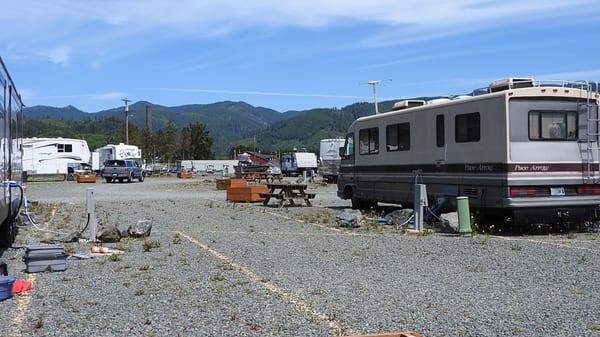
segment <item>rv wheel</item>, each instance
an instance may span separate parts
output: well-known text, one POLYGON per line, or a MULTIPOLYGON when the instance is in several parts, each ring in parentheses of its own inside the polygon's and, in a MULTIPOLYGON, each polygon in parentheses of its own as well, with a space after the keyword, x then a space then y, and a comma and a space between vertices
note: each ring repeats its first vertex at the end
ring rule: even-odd
POLYGON ((106 182, 109 183, 113 182, 112 181, 112 178, 106 178, 106 182))

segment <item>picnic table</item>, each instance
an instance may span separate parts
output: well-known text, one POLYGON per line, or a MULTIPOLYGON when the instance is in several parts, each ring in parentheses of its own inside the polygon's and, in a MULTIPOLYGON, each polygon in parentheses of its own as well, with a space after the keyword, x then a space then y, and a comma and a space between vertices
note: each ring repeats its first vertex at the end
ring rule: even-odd
POLYGON ((281 183, 268 183, 269 192, 259 193, 262 198, 264 198, 263 205, 267 205, 272 198, 279 200, 279 207, 283 207, 284 203, 288 201, 290 205, 295 205, 295 200, 304 200, 307 206, 312 206, 310 199, 315 199, 316 193, 306 193, 307 186, 306 184, 283 182, 281 183))

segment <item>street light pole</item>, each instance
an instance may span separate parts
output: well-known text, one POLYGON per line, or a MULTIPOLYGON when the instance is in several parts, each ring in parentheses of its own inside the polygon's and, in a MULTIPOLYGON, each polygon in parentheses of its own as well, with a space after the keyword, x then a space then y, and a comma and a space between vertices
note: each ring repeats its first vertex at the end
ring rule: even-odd
POLYGON ((375 114, 379 114, 378 104, 376 90, 376 86, 382 82, 385 81, 391 81, 391 79, 387 79, 383 80, 372 80, 366 83, 361 83, 364 84, 368 84, 372 86, 374 102, 375 110, 375 114))
POLYGON ((127 98, 122 99, 122 100, 124 103, 125 114, 126 122, 126 144, 129 144, 129 138, 128 127, 129 111, 129 107, 128 103, 131 101, 127 98))

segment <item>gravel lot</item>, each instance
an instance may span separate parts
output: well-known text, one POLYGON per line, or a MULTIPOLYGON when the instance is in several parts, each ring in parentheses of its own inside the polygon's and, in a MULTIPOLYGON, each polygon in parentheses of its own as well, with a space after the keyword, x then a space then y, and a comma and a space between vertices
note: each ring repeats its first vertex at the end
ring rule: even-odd
MULTIPOLYGON (((67 272, 29 274, 23 273, 22 250, 10 249, 2 252, 12 274, 33 280, 33 291, 0 303, 3 333, 12 336, 327 336, 407 330, 419 331, 425 336, 600 336, 600 296, 597 292, 600 266, 600 238, 595 234, 496 237, 484 235, 465 238, 441 234, 423 236, 405 235, 390 226, 372 226, 351 230, 336 228, 333 219, 336 213, 350 204, 335 197, 335 186, 312 186, 318 194, 313 207, 292 207, 280 209, 254 204, 233 204, 225 202, 225 192, 216 190, 212 182, 204 177, 186 181, 173 178, 149 178, 143 183, 123 184, 31 183, 28 188, 29 199, 39 202, 33 209, 39 222, 49 230, 72 231, 84 223, 85 188, 95 187, 98 216, 104 224, 124 227, 141 219, 152 219, 153 229, 150 241, 155 241, 161 246, 144 253, 144 240, 127 239, 105 246, 121 248, 126 252, 118 257, 97 257, 91 260, 69 260, 67 272)), ((21 230, 16 245, 24 245, 52 236, 27 228, 21 230)), ((68 251, 87 252, 88 243, 67 244, 68 251)))

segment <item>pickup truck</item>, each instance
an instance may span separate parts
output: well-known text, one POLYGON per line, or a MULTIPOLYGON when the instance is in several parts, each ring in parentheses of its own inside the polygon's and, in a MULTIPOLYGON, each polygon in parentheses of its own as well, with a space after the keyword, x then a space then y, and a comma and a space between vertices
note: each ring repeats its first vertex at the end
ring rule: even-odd
POLYGON ((117 180, 120 182, 124 181, 131 182, 135 179, 139 179, 139 182, 143 182, 145 177, 145 170, 141 166, 141 165, 134 160, 109 160, 105 162, 104 167, 101 172, 101 176, 106 179, 107 184, 117 180))

